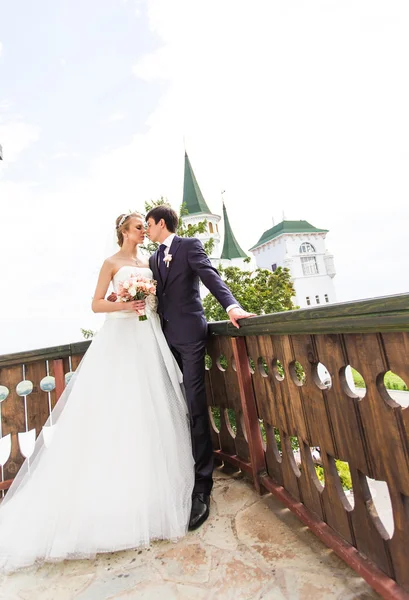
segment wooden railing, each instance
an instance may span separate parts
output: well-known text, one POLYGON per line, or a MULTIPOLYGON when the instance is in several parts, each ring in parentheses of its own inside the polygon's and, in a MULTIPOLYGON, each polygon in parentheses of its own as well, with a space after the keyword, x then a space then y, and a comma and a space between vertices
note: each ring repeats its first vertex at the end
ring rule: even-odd
POLYGON ((214 445, 219 458, 250 474, 257 489, 271 491, 330 547, 356 570, 385 598, 409 598, 409 412, 394 401, 384 384, 384 375, 390 370, 409 383, 409 295, 391 297, 269 315, 242 321, 239 331, 227 322, 212 324, 208 350, 207 384, 209 403, 212 408, 214 445), (394 531, 392 537, 388 534, 375 508, 367 478, 387 483, 393 511, 394 531), (347 463, 352 479, 353 505, 344 493, 337 468, 338 460, 347 463), (351 366, 358 371, 366 384, 365 397, 352 386, 347 374, 351 366), (311 451, 319 447, 325 480, 324 486, 318 479, 311 451), (329 374, 330 383, 322 378, 323 365, 329 374), (214 413, 219 417, 220 429, 216 431, 214 413))
MULTIPOLYGON (((261 494, 268 491, 276 496, 385 598, 409 599, 409 412, 393 399, 384 384, 384 374, 391 370, 409 383, 409 294, 391 297, 268 315, 242 321, 239 331, 227 322, 211 324, 208 348, 206 383, 216 458, 248 474, 261 494), (372 499, 368 478, 387 483, 393 511, 394 531, 389 536, 372 499), (340 460, 347 464, 351 476, 353 496, 348 499, 344 492, 337 468, 340 460), (358 394, 348 376, 349 366, 357 369, 365 382, 366 389, 358 394), (325 483, 319 482, 311 448, 319 448, 325 483), (322 377, 324 366, 329 376, 322 377)), ((64 386, 65 375, 74 371, 90 342, 75 344, 0 357, 0 399, 8 392, 8 396, 1 404, 0 458, 4 464, 2 489, 6 489, 23 461, 18 434, 41 429, 64 386), (26 396, 27 386, 17 384, 31 380, 34 389, 26 396), (7 439, 11 441, 10 457, 5 461, 7 439)))
POLYGON ((27 455, 28 457, 34 441, 43 427, 70 377, 77 367, 91 342, 87 341, 73 344, 0 356, 0 461, 1 473, 0 490, 7 490, 27 455))

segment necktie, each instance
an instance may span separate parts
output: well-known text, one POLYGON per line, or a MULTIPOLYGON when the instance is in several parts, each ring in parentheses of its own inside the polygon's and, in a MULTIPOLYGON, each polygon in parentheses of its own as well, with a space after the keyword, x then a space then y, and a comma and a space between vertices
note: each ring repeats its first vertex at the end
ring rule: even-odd
POLYGON ((162 282, 165 280, 167 267, 164 260, 165 256, 165 250, 167 246, 165 244, 161 244, 159 248, 159 271, 161 276, 162 282))

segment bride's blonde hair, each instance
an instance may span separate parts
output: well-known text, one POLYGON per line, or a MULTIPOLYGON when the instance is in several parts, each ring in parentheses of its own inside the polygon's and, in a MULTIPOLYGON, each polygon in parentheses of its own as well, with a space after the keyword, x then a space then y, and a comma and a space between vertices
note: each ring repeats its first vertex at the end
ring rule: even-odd
POLYGON ((116 224, 117 242, 120 247, 122 247, 124 239, 123 232, 128 230, 129 228, 131 218, 135 217, 143 219, 142 215, 136 212, 132 212, 130 213, 125 213, 118 216, 116 220, 116 224))

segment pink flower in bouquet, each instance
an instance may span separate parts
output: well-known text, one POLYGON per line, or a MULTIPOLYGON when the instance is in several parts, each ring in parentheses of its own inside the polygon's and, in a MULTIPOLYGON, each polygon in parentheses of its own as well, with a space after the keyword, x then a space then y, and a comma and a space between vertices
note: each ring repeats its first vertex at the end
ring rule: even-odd
MULTIPOLYGON (((150 296, 156 296, 156 281, 148 278, 137 275, 133 275, 127 280, 119 284, 118 294, 117 292, 118 301, 127 302, 137 300, 145 300, 150 296)), ((141 321, 148 320, 144 310, 140 312, 139 320, 141 321)))

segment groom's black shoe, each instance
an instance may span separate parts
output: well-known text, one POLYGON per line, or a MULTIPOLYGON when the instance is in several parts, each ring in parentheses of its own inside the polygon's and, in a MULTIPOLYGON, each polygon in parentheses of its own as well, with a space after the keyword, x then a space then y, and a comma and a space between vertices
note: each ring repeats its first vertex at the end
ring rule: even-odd
POLYGON ((196 529, 202 525, 205 522, 209 515, 210 496, 204 493, 194 493, 192 497, 192 506, 190 518, 189 525, 188 529, 191 531, 196 529))

